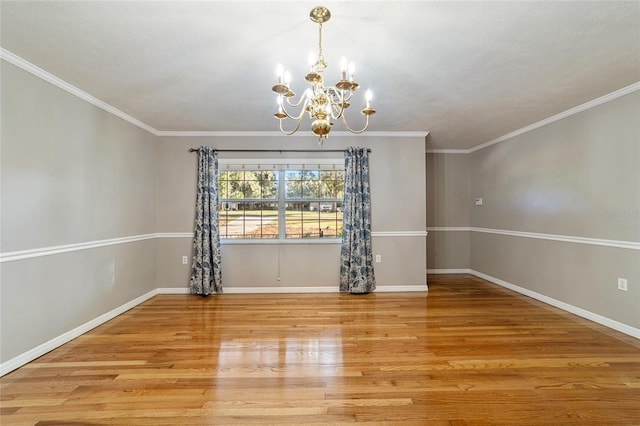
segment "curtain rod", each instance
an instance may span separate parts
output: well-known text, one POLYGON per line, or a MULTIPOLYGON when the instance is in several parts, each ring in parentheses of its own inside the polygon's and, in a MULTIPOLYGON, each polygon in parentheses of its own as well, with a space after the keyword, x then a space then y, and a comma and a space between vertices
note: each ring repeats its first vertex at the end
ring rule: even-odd
MULTIPOLYGON (((286 152, 306 152, 310 153, 312 152, 317 153, 321 153, 325 152, 329 153, 334 152, 345 152, 348 150, 339 150, 335 149, 325 150, 296 149, 283 150, 272 149, 216 149, 217 152, 277 152, 281 153, 286 152)), ((188 152, 198 152, 198 149, 190 148, 188 152)), ((367 149, 367 153, 371 153, 371 149, 367 149)))

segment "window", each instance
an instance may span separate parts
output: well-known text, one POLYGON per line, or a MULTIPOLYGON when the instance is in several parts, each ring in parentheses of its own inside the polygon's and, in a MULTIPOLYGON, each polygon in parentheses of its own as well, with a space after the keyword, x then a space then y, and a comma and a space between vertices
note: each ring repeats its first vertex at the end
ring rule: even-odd
POLYGON ((344 171, 314 169, 284 170, 286 194, 285 212, 285 238, 339 238, 342 233, 342 210, 344 183, 344 171))
POLYGON ((278 238, 279 234, 278 207, 279 174, 277 170, 227 170, 219 172, 218 185, 220 238, 278 238))
POLYGON ((325 160, 317 164, 313 164, 290 160, 293 164, 276 164, 254 161, 246 161, 241 164, 227 160, 220 160, 220 169, 218 182, 220 233, 221 239, 241 239, 245 240, 266 239, 278 240, 309 239, 331 239, 340 238, 342 234, 342 212, 344 193, 344 179, 343 160, 325 160))

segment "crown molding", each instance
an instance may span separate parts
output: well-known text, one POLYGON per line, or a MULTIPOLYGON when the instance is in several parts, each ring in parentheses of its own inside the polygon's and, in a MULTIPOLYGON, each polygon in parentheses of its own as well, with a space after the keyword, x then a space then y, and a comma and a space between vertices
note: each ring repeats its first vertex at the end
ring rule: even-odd
POLYGON ((640 81, 575 107, 527 126, 483 143, 468 149, 427 149, 426 154, 468 154, 511 139, 515 137, 528 132, 552 123, 608 102, 629 94, 640 90, 640 81))
POLYGON ((0 47, 0 58, 65 91, 89 103, 138 127, 157 136, 158 131, 154 128, 114 107, 89 94, 35 65, 27 61, 7 50, 0 47))
MULTIPOLYGON (((157 131, 156 135, 162 137, 258 137, 262 138, 267 137, 276 137, 280 138, 286 135, 278 131, 157 131)), ((425 138, 430 132, 414 131, 369 131, 365 134, 360 135, 351 133, 346 131, 332 131, 329 135, 337 137, 383 137, 406 138, 425 138)), ((307 137, 313 137, 317 138, 317 135, 309 131, 300 131, 290 136, 307 137)))
MULTIPOLYGON (((8 62, 93 105, 126 121, 156 136, 165 137, 283 137, 282 133, 278 131, 186 131, 158 130, 76 87, 13 53, 0 47, 0 58, 8 62)), ((362 136, 377 137, 410 138, 426 138, 429 133, 428 131, 370 131, 362 136)), ((360 135, 344 131, 334 131, 330 135, 344 137, 355 137, 360 135)), ((318 137, 313 132, 309 131, 296 132, 296 136, 309 137, 318 137)))
MULTIPOLYGON (((63 90, 156 136, 165 137, 283 137, 282 133, 278 131, 186 131, 158 130, 76 87, 0 46, 0 58, 38 77, 63 90)), ((530 131, 602 104, 640 90, 640 81, 578 106, 499 137, 480 144, 469 149, 427 149, 425 153, 438 154, 468 154, 507 140, 530 131)), ((330 135, 344 137, 366 137, 425 138, 429 135, 430 131, 370 131, 363 135, 355 134, 345 131, 334 131, 330 135)), ((312 132, 308 131, 296 132, 296 136, 309 137, 318 137, 312 132)))
MULTIPOLYGON (((157 132, 157 136, 164 137, 273 137, 282 136, 282 133, 275 131, 178 131, 180 130, 170 131, 162 130, 157 132)), ((299 136, 311 136, 312 132, 297 132, 302 134, 299 136)))
POLYGON ((640 81, 630 85, 575 107, 537 122, 499 137, 483 143, 469 149, 468 152, 471 153, 510 139, 520 135, 544 126, 568 117, 608 102, 626 95, 640 90, 640 81))

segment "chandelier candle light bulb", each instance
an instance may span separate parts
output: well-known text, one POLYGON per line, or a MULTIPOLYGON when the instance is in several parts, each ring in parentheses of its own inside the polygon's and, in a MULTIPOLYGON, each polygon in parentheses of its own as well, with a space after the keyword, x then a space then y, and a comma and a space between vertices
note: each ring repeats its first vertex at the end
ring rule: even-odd
POLYGON ((312 51, 308 57, 310 70, 304 79, 310 84, 298 101, 291 100, 296 94, 290 89, 291 79, 291 74, 279 64, 276 69, 277 83, 271 88, 278 95, 278 108, 274 116, 278 119, 281 132, 287 135, 294 134, 299 128, 306 112, 312 121, 311 128, 314 134, 318 135, 320 145, 327 138, 333 124, 332 119, 341 120, 348 131, 357 134, 362 133, 369 127, 369 117, 377 112, 371 106, 372 95, 369 89, 365 97, 366 103, 361 112, 365 117, 364 127, 360 130, 353 130, 347 123, 345 112, 350 105, 350 101, 354 93, 360 86, 355 80, 355 65, 343 57, 340 62, 340 80, 333 86, 325 87, 323 73, 327 66, 322 51, 322 24, 330 19, 332 13, 326 8, 318 5, 310 13, 310 19, 319 25, 319 51, 317 57, 312 51), (291 130, 284 130, 283 125, 283 119, 292 119, 296 126, 291 130), (287 111, 286 106, 302 109, 298 114, 291 114, 287 111))
POLYGON ((276 74, 278 78, 278 83, 281 84, 282 82, 284 70, 282 64, 279 63, 276 68, 276 74))
POLYGON ((347 70, 348 66, 347 65, 347 61, 345 57, 342 57, 341 60, 340 65, 342 80, 346 80, 347 76, 347 70))

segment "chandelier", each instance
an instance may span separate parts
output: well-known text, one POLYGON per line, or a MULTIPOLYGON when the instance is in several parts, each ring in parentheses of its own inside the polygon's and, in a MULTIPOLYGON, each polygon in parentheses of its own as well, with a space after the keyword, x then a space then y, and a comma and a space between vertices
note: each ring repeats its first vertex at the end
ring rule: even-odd
POLYGON ((280 131, 287 135, 293 135, 299 129, 303 118, 306 112, 312 121, 311 128, 314 134, 318 135, 320 146, 327 137, 333 124, 333 120, 342 120, 346 129, 350 132, 357 134, 362 133, 369 127, 369 117, 376 112, 371 106, 372 93, 368 89, 365 96, 366 103, 361 112, 366 118, 365 126, 360 130, 354 130, 348 125, 345 114, 354 93, 360 86, 354 79, 355 66, 351 63, 347 64, 346 59, 342 58, 340 66, 341 74, 340 80, 333 86, 325 87, 324 83, 323 74, 327 64, 324 60, 322 46, 322 25, 330 19, 331 15, 327 8, 319 6, 311 10, 310 19, 319 25, 319 52, 317 57, 311 52, 309 56, 310 71, 306 74, 305 79, 310 85, 298 100, 294 100, 295 94, 290 88, 291 76, 289 70, 285 72, 281 64, 278 64, 277 71, 278 83, 271 88, 277 95, 278 108, 274 116, 279 119, 280 131), (284 130, 283 125, 283 119, 292 119, 295 123, 295 127, 291 130, 284 130), (290 114, 284 105, 294 108, 301 108, 298 114, 290 114))

